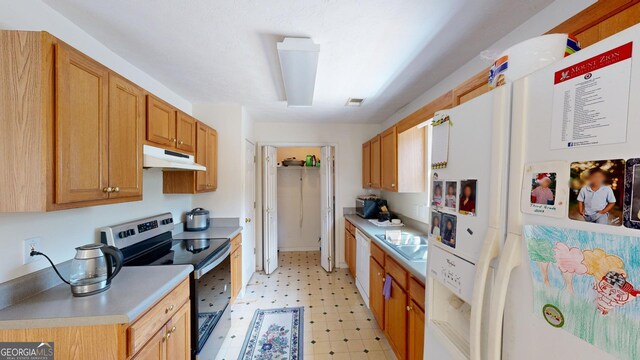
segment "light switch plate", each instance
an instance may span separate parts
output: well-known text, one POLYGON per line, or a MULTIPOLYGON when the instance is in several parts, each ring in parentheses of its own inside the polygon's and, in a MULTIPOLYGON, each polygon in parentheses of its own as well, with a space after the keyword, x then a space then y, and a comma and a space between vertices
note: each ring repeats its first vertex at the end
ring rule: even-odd
POLYGON ((35 238, 31 238, 23 240, 23 264, 26 264, 38 261, 40 258, 40 256, 29 256, 32 249, 40 251, 41 238, 37 237, 35 238))

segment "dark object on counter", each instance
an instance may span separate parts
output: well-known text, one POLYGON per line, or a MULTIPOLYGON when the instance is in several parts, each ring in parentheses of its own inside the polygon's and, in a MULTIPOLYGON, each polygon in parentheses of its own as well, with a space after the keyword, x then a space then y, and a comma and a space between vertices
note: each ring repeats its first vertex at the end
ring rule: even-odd
POLYGON ((378 221, 381 222, 385 222, 391 221, 393 217, 391 213, 391 212, 386 211, 388 212, 379 212, 378 215, 378 221))
POLYGON ((305 162, 304 160, 298 160, 294 157, 292 158, 288 158, 282 161, 282 165, 286 167, 291 166, 304 166, 305 162))
POLYGON ((356 214, 363 218, 368 219, 374 219, 378 218, 378 215, 382 206, 387 206, 387 201, 380 199, 356 199, 356 214))
POLYGON ((203 231, 208 229, 210 225, 210 212, 202 208, 196 208, 186 213, 186 218, 184 231, 203 231))

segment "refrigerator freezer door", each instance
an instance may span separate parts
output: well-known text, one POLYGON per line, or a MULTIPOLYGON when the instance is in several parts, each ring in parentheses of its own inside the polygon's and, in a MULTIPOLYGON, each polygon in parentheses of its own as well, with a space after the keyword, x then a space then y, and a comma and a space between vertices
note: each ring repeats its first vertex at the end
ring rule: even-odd
MULTIPOLYGON (((509 182, 508 231, 513 236, 522 236, 524 224, 541 225, 636 237, 640 235, 640 231, 622 226, 609 226, 571 220, 566 215, 559 217, 522 214, 522 191, 532 191, 523 189, 525 164, 564 160, 568 164, 579 161, 638 158, 640 153, 637 140, 640 136, 640 101, 637 101, 640 91, 640 26, 636 26, 608 38, 537 72, 515 82, 513 86, 513 120, 511 142, 511 157, 509 182), (630 96, 626 132, 627 142, 594 146, 569 147, 562 149, 552 149, 551 140, 554 94, 554 75, 560 70, 607 52, 633 41, 633 53, 629 93, 621 96, 630 96)), ((533 274, 526 245, 522 240, 520 253, 522 265, 514 269, 510 279, 501 279, 509 283, 505 301, 502 353, 490 359, 517 359, 521 360, 550 359, 613 360, 617 357, 562 329, 555 328, 546 323, 542 316, 542 308, 534 308, 533 278, 541 274, 536 268, 533 274)), ((583 327, 595 335, 607 333, 609 338, 614 338, 616 334, 611 333, 598 322, 593 321, 593 326, 583 327)), ((551 276, 557 276, 557 268, 550 268, 551 276)), ((593 72, 594 79, 604 73, 593 72)), ((609 314, 608 320, 617 314, 609 314)))

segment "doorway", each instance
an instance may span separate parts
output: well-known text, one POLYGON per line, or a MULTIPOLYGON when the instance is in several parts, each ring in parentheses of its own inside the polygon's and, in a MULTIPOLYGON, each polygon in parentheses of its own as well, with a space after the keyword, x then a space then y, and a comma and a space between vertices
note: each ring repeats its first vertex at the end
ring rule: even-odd
POLYGON ((263 266, 266 274, 271 274, 278 266, 278 254, 282 252, 303 251, 320 251, 320 264, 327 272, 331 272, 334 266, 335 220, 335 147, 330 145, 318 146, 284 146, 268 145, 262 147, 262 162, 263 248, 263 266))

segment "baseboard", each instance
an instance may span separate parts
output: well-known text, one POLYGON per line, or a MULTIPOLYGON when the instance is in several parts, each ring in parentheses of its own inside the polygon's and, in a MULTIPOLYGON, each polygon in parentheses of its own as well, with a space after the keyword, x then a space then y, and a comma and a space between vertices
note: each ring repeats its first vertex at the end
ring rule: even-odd
POLYGON ((279 248, 278 250, 281 252, 302 252, 315 251, 319 251, 321 250, 317 247, 287 247, 285 248, 279 248))

